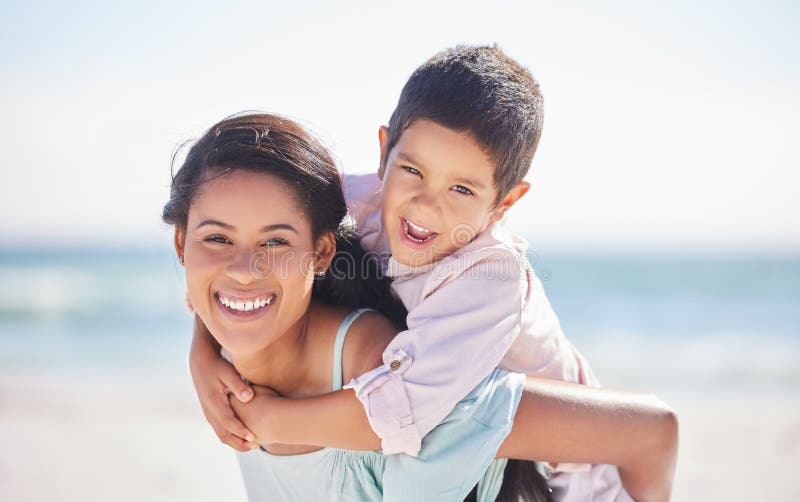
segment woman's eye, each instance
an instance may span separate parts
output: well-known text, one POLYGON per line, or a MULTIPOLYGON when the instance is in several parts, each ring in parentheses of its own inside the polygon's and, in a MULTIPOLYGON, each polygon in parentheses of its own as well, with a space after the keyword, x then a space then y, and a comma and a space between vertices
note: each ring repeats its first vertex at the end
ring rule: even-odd
POLYGON ((224 237, 220 236, 212 236, 205 239, 204 240, 205 242, 209 242, 221 244, 227 244, 231 243, 231 241, 224 237))
POLYGON ((278 238, 274 238, 266 241, 266 242, 262 245, 266 247, 270 247, 289 244, 286 240, 278 238))
POLYGON ((421 175, 421 172, 414 168, 409 166, 401 166, 401 168, 405 170, 411 174, 416 175, 421 175))
POLYGON ((469 189, 463 186, 459 185, 456 185, 452 187, 452 189, 459 193, 466 195, 473 195, 473 192, 469 189))

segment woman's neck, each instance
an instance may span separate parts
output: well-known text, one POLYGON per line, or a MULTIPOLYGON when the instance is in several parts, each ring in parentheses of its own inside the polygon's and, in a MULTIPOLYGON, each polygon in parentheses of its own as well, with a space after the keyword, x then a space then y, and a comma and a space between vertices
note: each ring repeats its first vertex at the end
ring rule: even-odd
POLYGON ((315 307, 313 301, 304 315, 300 318, 281 336, 269 346, 259 351, 246 353, 231 354, 232 363, 243 377, 253 384, 270 387, 282 395, 292 395, 309 384, 309 380, 307 349, 307 335, 310 326, 315 324, 315 307))

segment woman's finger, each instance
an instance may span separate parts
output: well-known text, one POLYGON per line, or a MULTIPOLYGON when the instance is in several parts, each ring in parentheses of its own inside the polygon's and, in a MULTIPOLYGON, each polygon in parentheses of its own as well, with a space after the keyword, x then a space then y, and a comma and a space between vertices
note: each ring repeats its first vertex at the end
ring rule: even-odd
POLYGON ((247 441, 229 432, 223 428, 213 424, 213 422, 209 421, 212 425, 212 427, 220 442, 240 452, 245 452, 249 451, 255 447, 259 447, 259 445, 255 443, 247 441))
POLYGON ((244 440, 251 441, 255 441, 255 436, 235 414, 229 403, 228 398, 225 399, 224 407, 220 403, 220 409, 217 410, 218 413, 217 418, 219 423, 227 432, 236 436, 244 440))
POLYGON ((247 452, 253 449, 250 442, 248 442, 232 434, 223 431, 223 435, 224 436, 220 437, 221 442, 240 452, 247 452))

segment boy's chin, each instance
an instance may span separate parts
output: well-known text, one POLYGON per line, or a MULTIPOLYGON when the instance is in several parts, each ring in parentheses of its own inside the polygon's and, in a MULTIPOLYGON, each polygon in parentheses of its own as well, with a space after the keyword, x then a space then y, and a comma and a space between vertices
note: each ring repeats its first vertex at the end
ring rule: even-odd
POLYGON ((444 257, 436 256, 436 252, 424 252, 409 250, 404 250, 404 252, 393 254, 394 260, 403 265, 411 267, 421 267, 429 265, 439 260, 444 257))

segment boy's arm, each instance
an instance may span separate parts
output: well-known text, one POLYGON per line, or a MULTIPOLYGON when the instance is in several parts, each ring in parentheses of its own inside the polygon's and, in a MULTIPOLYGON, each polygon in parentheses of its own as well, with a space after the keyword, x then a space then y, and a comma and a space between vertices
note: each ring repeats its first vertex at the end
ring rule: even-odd
MULTIPOLYGON (((398 334, 383 353, 383 365, 353 380, 345 388, 353 388, 366 411, 373 430, 381 437, 383 453, 406 453, 416 457, 421 446, 421 440, 449 414, 457 403, 484 379, 499 363, 520 332, 521 312, 528 286, 527 276, 517 257, 511 253, 491 250, 456 277, 444 281, 418 305, 410 310, 407 320, 409 329, 398 334)), ((548 352, 551 348, 543 345, 541 352, 548 352)))
MULTIPOLYGON (((503 252, 487 254, 456 278, 445 282, 409 313, 408 320, 409 329, 398 334, 381 353, 384 364, 351 381, 344 389, 355 389, 355 394, 343 391, 301 400, 276 398, 252 407, 234 405, 234 411, 255 431, 260 443, 304 444, 358 450, 375 450, 375 435, 379 436, 381 449, 387 454, 403 452, 415 456, 419 453, 422 438, 442 421, 462 399, 496 367, 519 332, 521 311, 528 285, 526 275, 514 254, 503 252), (362 408, 355 406, 354 395, 362 408)), ((214 414, 227 413, 231 405, 220 403, 218 393, 203 391, 197 386, 201 400, 214 414)), ((209 414, 211 425, 223 423, 209 414)), ((544 354, 552 348, 542 346, 541 350, 544 354)), ((217 433, 229 445, 223 434, 217 433)))
POLYGON ((351 390, 342 390, 309 398, 293 399, 280 397, 270 390, 254 385, 255 396, 249 403, 242 403, 235 399, 230 398, 230 404, 237 416, 256 436, 255 442, 262 445, 273 444, 287 444, 310 445, 351 450, 379 450, 381 442, 379 437, 372 431, 362 405, 351 390))
POLYGON ((636 501, 667 501, 669 497, 676 465, 678 446, 678 422, 676 413, 655 396, 612 391, 557 381, 528 377, 525 390, 516 413, 512 430, 497 453, 498 458, 514 458, 528 460, 548 460, 556 462, 578 462, 618 465, 623 486, 636 501))
MULTIPOLYGON (((270 389, 253 385, 256 395, 252 402, 245 404, 230 400, 237 415, 256 435, 260 444, 275 444, 311 445, 353 450, 380 450, 381 441, 371 428, 363 407, 351 390, 341 390, 319 396, 304 398, 281 398, 270 389)), ((380 364, 382 352, 398 331, 388 319, 376 312, 367 312, 357 318, 349 329, 343 349, 342 366, 344 378, 360 374, 380 364)))
POLYGON ((228 394, 233 393, 244 403, 253 398, 253 392, 230 363, 221 357, 219 345, 199 318, 195 317, 194 327, 189 359, 190 370, 197 395, 206 418, 221 441, 239 451, 245 452, 257 446, 253 441, 256 436, 236 417, 228 400, 228 394))

